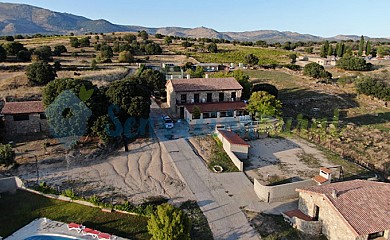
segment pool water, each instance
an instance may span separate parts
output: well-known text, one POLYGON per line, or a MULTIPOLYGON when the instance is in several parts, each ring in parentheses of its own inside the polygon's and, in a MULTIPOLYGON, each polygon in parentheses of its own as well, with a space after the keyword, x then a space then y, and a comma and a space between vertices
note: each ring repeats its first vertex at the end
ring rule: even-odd
POLYGON ((36 236, 32 236, 25 239, 26 240, 68 240, 73 239, 71 240, 77 239, 77 238, 61 236, 45 235, 38 235, 36 236))

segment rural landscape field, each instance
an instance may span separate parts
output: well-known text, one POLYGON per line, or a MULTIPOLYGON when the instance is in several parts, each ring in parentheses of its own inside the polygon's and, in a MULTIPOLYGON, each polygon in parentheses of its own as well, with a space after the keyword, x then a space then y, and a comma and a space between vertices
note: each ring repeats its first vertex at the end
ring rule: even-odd
POLYGON ((340 35, 325 37, 286 31, 267 30, 251 31, 217 31, 211 28, 147 27, 114 24, 105 20, 98 20, 19 3, 0 3, 0 213, 0 239, 44 239, 59 236, 69 239, 264 239, 296 240, 323 239, 335 240, 390 239, 389 202, 386 196, 390 191, 390 39, 384 36, 340 35), (372 217, 365 219, 362 214, 372 213, 372 217))

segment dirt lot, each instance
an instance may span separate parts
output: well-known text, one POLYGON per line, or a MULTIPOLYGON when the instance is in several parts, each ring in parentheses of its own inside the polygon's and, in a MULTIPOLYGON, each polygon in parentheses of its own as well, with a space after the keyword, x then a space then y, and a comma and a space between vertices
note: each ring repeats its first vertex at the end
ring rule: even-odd
MULTIPOLYGON (((120 150, 113 155, 108 155, 103 151, 98 151, 91 146, 89 151, 85 149, 81 152, 73 152, 69 158, 69 168, 64 154, 53 155, 43 160, 40 160, 38 165, 40 181, 44 181, 56 188, 60 187, 61 190, 72 188, 78 194, 85 196, 97 195, 103 197, 107 196, 139 202, 148 197, 153 196, 164 196, 172 199, 176 201, 188 200, 191 195, 186 185, 181 181, 173 167, 166 153, 161 151, 160 146, 154 139, 139 139, 129 145, 130 151, 126 153, 123 149, 120 150)), ((14 173, 27 181, 36 181, 36 167, 33 158, 29 158, 29 163, 21 165, 14 173)))
MULTIPOLYGON (((273 182, 295 177, 299 177, 303 179, 313 177, 319 173, 319 168, 322 166, 328 167, 333 165, 324 155, 311 144, 301 139, 285 138, 281 138, 267 138, 249 141, 250 146, 249 159, 244 162, 245 171, 248 176, 252 179, 256 178, 264 184, 269 184, 273 182)), ((338 172, 335 170, 336 176, 338 176, 338 172)))

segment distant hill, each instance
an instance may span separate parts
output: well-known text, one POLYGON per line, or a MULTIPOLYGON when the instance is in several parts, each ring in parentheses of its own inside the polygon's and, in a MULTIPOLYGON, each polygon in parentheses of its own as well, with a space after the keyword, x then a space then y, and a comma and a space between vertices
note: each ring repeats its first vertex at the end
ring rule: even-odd
MULTIPOLYGON (((41 8, 23 4, 0 3, 0 35, 33 34, 39 33, 44 34, 68 34, 72 32, 76 34, 82 34, 91 32, 95 33, 120 32, 136 32, 141 30, 145 30, 151 34, 159 33, 165 35, 172 35, 185 37, 204 38, 217 38, 230 40, 251 41, 263 40, 271 43, 291 41, 291 42, 304 41, 342 40, 358 40, 361 36, 353 35, 339 35, 331 38, 327 38, 306 34, 302 34, 294 32, 282 32, 274 30, 265 30, 241 32, 220 32, 206 27, 190 28, 173 27, 153 28, 138 26, 132 26, 118 25, 102 19, 97 20, 93 20, 80 16, 73 15, 68 13, 60 13, 41 8)), ((376 39, 383 41, 389 39, 376 39)))

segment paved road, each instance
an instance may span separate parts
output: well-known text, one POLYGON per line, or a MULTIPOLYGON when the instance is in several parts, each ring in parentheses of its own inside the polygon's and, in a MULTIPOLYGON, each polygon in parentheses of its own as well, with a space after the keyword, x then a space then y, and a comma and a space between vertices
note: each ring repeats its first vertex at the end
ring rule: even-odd
POLYGON ((246 239, 250 240, 255 239, 260 239, 255 230, 249 224, 244 214, 240 209, 243 205, 240 205, 241 201, 236 201, 238 199, 246 199, 245 205, 255 205, 258 200, 252 189, 253 187, 243 173, 233 173, 229 176, 225 174, 214 174, 209 171, 202 160, 196 155, 186 139, 188 131, 185 127, 182 128, 178 126, 171 130, 163 129, 161 122, 161 110, 156 103, 153 102, 151 108, 151 118, 155 127, 155 131, 160 141, 162 148, 168 152, 181 179, 186 183, 196 198, 199 205, 208 220, 211 229, 215 239, 246 239), (228 181, 230 190, 226 190, 224 181, 228 181), (169 135, 179 138, 169 141, 169 135), (246 182, 242 186, 242 180, 246 182), (234 194, 239 192, 241 194, 234 194), (233 196, 239 197, 237 199, 233 196))

